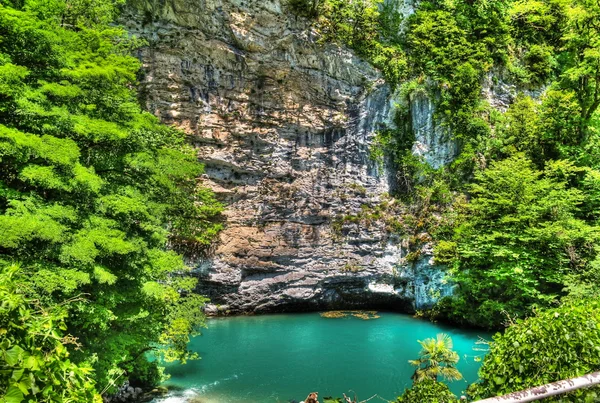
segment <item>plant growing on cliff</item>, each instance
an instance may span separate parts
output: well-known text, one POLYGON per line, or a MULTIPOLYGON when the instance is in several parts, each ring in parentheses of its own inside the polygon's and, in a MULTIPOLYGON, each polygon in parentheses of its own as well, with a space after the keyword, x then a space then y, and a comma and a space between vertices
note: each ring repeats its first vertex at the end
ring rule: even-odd
POLYGON ((314 25, 321 35, 323 42, 335 42, 347 46, 381 70, 387 81, 393 86, 397 86, 406 74, 406 60, 400 46, 393 39, 397 37, 401 16, 394 10, 393 5, 385 4, 383 0, 292 0, 291 5, 296 14, 315 19, 314 25))
MULTIPOLYGON (((128 53, 140 43, 119 28, 107 25, 116 2, 41 2, 28 0, 0 6, 0 195, 0 259, 19 264, 20 270, 13 270, 25 310, 38 306, 56 320, 48 326, 54 340, 41 344, 41 352, 75 370, 73 393, 90 393, 91 378, 96 382, 98 392, 112 389, 115 380, 135 374, 145 352, 155 350, 168 360, 193 358, 186 346, 190 334, 204 324, 200 308, 206 299, 192 293, 197 281, 189 276, 181 255, 167 249, 167 245, 207 245, 220 227, 214 217, 222 210, 210 192, 197 185, 196 178, 203 172, 182 133, 160 124, 155 117, 141 110, 137 100, 136 77, 140 63, 128 53), (77 344, 64 343, 68 334, 77 344)), ((18 345, 25 351, 31 351, 39 341, 31 330, 1 327, 3 347, 18 345)), ((13 390, 10 372, 0 373, 0 395, 13 390)), ((65 377, 54 380, 55 388, 68 389, 71 381, 65 377)), ((9 310, 8 315, 30 316, 38 321, 35 312, 9 310)), ((49 401, 36 394, 31 401, 49 401)), ((29 393, 38 387, 30 383, 29 393)))
POLYGON ((317 18, 322 11, 321 7, 322 9, 323 0, 290 0, 289 4, 292 9, 296 14, 309 18, 317 18))

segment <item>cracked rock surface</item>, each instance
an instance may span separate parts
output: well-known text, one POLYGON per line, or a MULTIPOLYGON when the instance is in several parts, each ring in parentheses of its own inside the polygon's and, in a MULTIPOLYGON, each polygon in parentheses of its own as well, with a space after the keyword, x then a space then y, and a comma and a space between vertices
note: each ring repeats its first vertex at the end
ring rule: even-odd
MULTIPOLYGON (((143 64, 142 99, 150 112, 188 133, 205 167, 204 185, 211 187, 226 205, 226 226, 210 259, 190 259, 202 281, 197 291, 211 298, 210 312, 256 312, 369 307, 411 311, 430 305, 438 296, 447 294, 450 288, 442 283, 443 273, 431 263, 430 251, 416 262, 406 263, 406 241, 389 234, 384 223, 376 220, 368 225, 346 225, 342 219, 379 204, 393 186, 394 174, 377 166, 369 157, 376 131, 392 120, 394 102, 390 90, 376 70, 344 48, 331 44, 321 45, 305 19, 295 17, 281 0, 178 0, 150 1, 138 0, 122 18, 129 31, 148 40, 148 45, 137 54, 143 64)), ((422 152, 433 161, 447 162, 449 155, 436 156, 433 149, 445 140, 432 138, 432 106, 420 98, 417 111, 425 115, 411 117, 428 149, 422 152)), ((451 145, 442 146, 443 153, 455 153, 451 145)))

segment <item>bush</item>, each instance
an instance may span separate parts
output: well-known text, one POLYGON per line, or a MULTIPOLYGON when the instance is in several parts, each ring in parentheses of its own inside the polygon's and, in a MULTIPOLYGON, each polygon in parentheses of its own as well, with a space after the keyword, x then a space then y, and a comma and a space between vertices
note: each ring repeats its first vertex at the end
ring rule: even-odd
POLYGON ((458 402, 457 397, 451 392, 446 384, 429 379, 414 384, 411 388, 405 390, 401 396, 397 398, 397 403, 416 403, 420 402, 435 403, 451 403, 458 402))
POLYGON ((0 260, 0 352, 0 365, 2 372, 0 379, 0 402, 6 403, 31 402, 59 403, 66 402, 90 402, 99 403, 103 401, 94 389, 93 370, 86 364, 78 365, 70 361, 67 345, 77 347, 77 340, 64 333, 66 313, 65 305, 45 305, 27 295, 30 291, 27 277, 18 264, 11 264, 0 260))
MULTIPOLYGON (((480 382, 469 386, 469 394, 473 399, 478 399, 496 396, 582 375, 600 370, 600 302, 596 300, 589 300, 546 311, 526 320, 520 320, 506 330, 504 334, 496 334, 479 373, 480 382)), ((598 388, 583 390, 544 401, 549 402, 586 402, 597 401, 600 394, 598 388)))
POLYGON ((551 76, 554 67, 557 64, 553 55, 554 50, 552 47, 544 45, 532 45, 524 57, 524 62, 532 76, 531 79, 531 84, 536 85, 543 85, 551 76))

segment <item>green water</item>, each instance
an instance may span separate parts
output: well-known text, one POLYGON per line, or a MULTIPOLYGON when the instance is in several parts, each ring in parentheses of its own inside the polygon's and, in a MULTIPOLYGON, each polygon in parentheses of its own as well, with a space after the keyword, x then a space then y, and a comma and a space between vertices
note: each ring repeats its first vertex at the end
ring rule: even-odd
POLYGON ((383 313, 379 319, 366 320, 350 317, 339 319, 326 319, 315 313, 210 319, 205 333, 191 342, 190 348, 200 354, 203 359, 183 365, 169 365, 169 372, 173 377, 165 384, 173 391, 168 397, 156 400, 156 403, 200 402, 205 403, 262 403, 298 401, 303 400, 309 392, 318 391, 320 397, 340 395, 354 390, 362 401, 375 394, 391 401, 411 384, 410 377, 414 369, 406 362, 417 357, 420 347, 417 341, 445 332, 451 335, 455 349, 461 357, 458 366, 466 380, 450 383, 452 391, 461 394, 469 383, 477 379, 478 362, 474 358, 484 353, 472 349, 479 336, 490 338, 485 333, 448 328, 401 314, 383 313))

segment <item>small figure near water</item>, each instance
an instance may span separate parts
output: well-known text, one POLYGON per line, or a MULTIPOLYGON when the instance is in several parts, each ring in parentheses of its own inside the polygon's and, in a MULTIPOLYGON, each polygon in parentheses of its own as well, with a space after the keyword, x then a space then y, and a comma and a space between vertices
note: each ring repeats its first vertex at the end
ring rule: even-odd
POLYGON ((308 395, 304 402, 300 402, 303 403, 319 403, 317 399, 318 399, 318 392, 313 392, 308 395))

